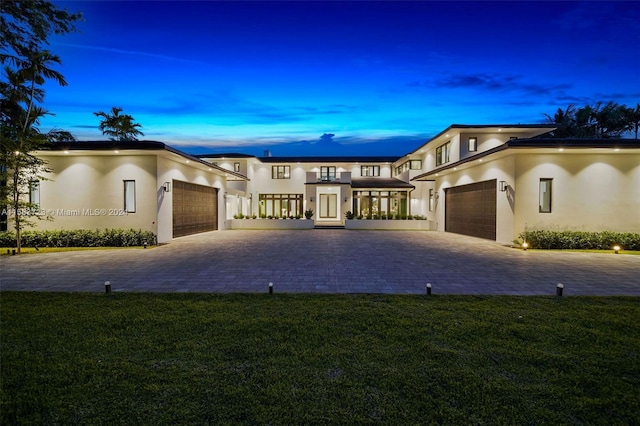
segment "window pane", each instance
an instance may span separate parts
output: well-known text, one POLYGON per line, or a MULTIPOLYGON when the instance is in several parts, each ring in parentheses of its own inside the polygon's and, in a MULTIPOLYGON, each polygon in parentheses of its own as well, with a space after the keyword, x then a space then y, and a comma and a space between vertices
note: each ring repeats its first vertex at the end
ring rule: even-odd
POLYGON ((30 190, 29 195, 29 202, 36 207, 39 207, 40 203, 40 192, 39 181, 31 181, 29 187, 30 190))
POLYGON ((470 137, 468 143, 468 151, 471 152, 477 151, 477 137, 470 137))
POLYGON ((136 211, 135 198, 135 181, 131 180, 126 180, 128 181, 124 181, 124 209, 126 212, 133 213, 136 211))
POLYGON ((550 213, 552 206, 552 179, 542 178, 539 185, 539 212, 544 213, 550 213))

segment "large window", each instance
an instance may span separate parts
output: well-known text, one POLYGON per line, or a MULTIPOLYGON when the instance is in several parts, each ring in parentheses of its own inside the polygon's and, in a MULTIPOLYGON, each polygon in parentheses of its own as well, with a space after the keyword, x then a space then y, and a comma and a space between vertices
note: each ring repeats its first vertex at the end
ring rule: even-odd
POLYGON ((259 194, 259 211, 260 217, 282 217, 301 216, 303 212, 303 194, 259 194))
POLYGON ((363 166, 365 165, 361 166, 361 175, 362 177, 375 176, 380 176, 380 166, 363 166))
POLYGON ((40 182, 38 181, 31 181, 29 184, 29 203, 35 208, 39 208, 40 204, 40 182))
POLYGON ((353 191, 353 211, 356 216, 372 218, 376 218, 400 216, 407 216, 407 191, 353 191))
POLYGON ((135 213, 136 209, 135 180, 124 180, 124 208, 125 212, 131 213, 135 213))
POLYGON ((334 166, 322 166, 320 169, 320 180, 329 182, 331 181, 335 181, 337 176, 336 173, 336 167, 334 166))
POLYGON ((440 166, 440 165, 448 163, 450 160, 450 148, 451 144, 450 141, 436 148, 436 166, 440 166))
POLYGON ((539 184, 539 213, 551 213, 552 209, 552 183, 553 179, 549 178, 541 178, 539 184))
POLYGON ((283 165, 284 166, 272 166, 272 179, 290 179, 290 166, 286 165, 287 166, 283 165))
POLYGON ((398 175, 408 170, 421 170, 422 168, 422 160, 408 160, 396 168, 395 171, 396 175, 398 175))

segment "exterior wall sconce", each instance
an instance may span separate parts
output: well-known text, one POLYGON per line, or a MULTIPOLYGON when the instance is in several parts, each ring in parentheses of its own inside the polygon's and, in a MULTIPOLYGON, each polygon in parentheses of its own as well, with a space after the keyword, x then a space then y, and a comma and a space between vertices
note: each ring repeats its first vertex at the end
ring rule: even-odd
POLYGON ((314 198, 312 195, 310 198, 310 202, 314 202, 314 198))
POLYGON ((506 192, 508 186, 506 182, 507 181, 499 181, 499 191, 502 192, 506 192))
POLYGON ((344 200, 345 204, 348 200, 348 197, 345 197, 344 200))
POLYGON ((171 182, 165 182, 163 185, 163 191, 166 192, 171 192, 171 182))

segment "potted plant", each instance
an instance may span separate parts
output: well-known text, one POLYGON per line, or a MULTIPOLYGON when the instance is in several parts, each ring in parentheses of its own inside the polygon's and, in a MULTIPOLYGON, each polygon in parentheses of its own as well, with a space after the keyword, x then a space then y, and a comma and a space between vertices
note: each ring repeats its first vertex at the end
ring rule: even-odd
POLYGON ((304 212, 304 214, 306 219, 310 219, 312 218, 314 213, 312 209, 309 209, 304 212))

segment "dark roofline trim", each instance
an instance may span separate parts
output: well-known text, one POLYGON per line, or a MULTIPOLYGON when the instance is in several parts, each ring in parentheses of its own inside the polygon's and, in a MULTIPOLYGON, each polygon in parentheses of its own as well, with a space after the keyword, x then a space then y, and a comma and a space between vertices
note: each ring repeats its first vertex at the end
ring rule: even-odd
POLYGON ((549 132, 554 130, 558 127, 557 125, 543 124, 487 124, 479 125, 457 124, 452 124, 440 132, 412 151, 401 157, 408 157, 448 132, 453 129, 482 129, 495 127, 505 129, 525 129, 529 128, 540 129, 549 129, 549 132))
POLYGON ((51 151, 78 151, 82 150, 93 151, 111 151, 116 150, 120 151, 135 150, 164 150, 175 154, 187 159, 217 170, 248 181, 247 177, 239 173, 228 170, 199 158, 157 141, 76 141, 74 142, 53 142, 48 145, 51 151))
POLYGON ((421 180, 425 181, 429 180, 432 181, 435 179, 422 179, 422 178, 433 175, 485 157, 490 155, 510 148, 515 149, 529 149, 533 148, 546 149, 589 149, 640 149, 640 140, 632 139, 577 139, 529 138, 527 139, 516 139, 507 141, 502 145, 456 162, 437 168, 425 173, 416 176, 410 181, 421 180))
POLYGON ((195 155, 195 157, 202 158, 218 158, 216 159, 222 158, 237 159, 256 158, 256 156, 248 154, 236 153, 220 153, 218 154, 199 154, 195 155))

